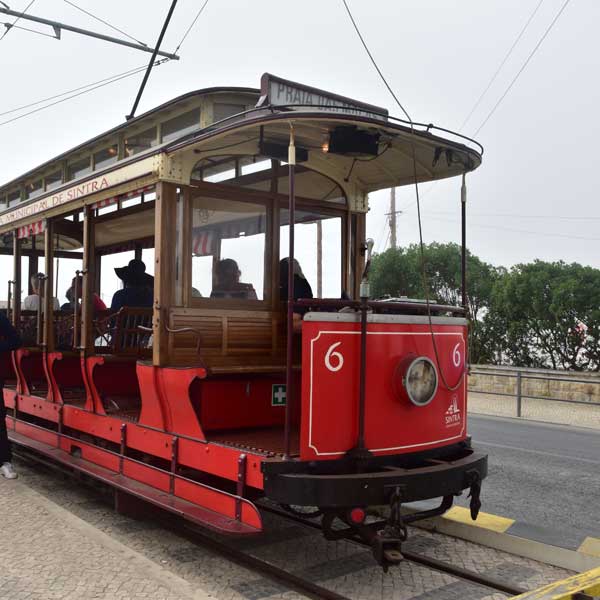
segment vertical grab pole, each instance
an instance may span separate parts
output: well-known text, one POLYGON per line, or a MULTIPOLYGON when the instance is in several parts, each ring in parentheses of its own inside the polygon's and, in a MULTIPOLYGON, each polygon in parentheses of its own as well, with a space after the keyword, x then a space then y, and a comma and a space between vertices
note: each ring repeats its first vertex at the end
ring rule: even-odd
POLYGON ((466 177, 466 173, 463 173, 462 177, 461 194, 461 224, 462 232, 461 255, 461 277, 462 299, 462 305, 465 310, 467 309, 467 296, 466 273, 466 204, 467 198, 466 177))
POLYGON ((291 423, 293 396, 293 374, 292 370, 293 356, 293 328, 294 290, 294 244, 295 202, 295 171, 296 157, 293 126, 290 122, 290 137, 288 153, 289 179, 289 240, 288 263, 288 285, 287 314, 287 347, 286 370, 286 404, 284 438, 285 457, 289 459, 291 446, 291 423))
POLYGON ((7 317, 10 322, 12 322, 12 286, 14 282, 11 280, 9 280, 8 283, 7 307, 7 317))
POLYGON ((366 367, 367 353, 367 331, 368 309, 368 302, 370 295, 369 273, 371 261, 371 255, 374 243, 370 237, 366 242, 365 246, 366 260, 360 287, 360 313, 361 317, 360 340, 360 364, 359 397, 358 426, 358 438, 355 456, 359 459, 366 457, 365 430, 366 392, 366 387, 367 371, 366 367))
POLYGON ((14 281, 13 296, 13 302, 12 323, 15 328, 19 328, 20 324, 21 304, 21 287, 22 283, 21 270, 21 241, 18 235, 18 231, 14 231, 13 236, 13 277, 14 281))

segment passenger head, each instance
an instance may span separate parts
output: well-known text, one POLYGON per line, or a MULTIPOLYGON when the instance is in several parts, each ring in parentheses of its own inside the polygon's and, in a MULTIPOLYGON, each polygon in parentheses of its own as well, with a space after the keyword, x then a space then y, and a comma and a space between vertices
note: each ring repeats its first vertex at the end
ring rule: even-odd
POLYGON ((32 289, 34 294, 40 295, 43 290, 41 283, 45 275, 42 273, 39 273, 32 275, 30 280, 32 289))
POLYGON ((120 279, 124 282, 125 287, 145 287, 150 286, 150 279, 153 283, 153 278, 149 275, 146 274, 146 265, 142 260, 136 259, 132 259, 126 267, 115 268, 115 272, 120 279))
POLYGON ((232 259, 221 259, 216 266, 216 273, 217 285, 219 289, 227 289, 232 286, 236 285, 239 281, 241 274, 239 267, 236 261, 232 259))
MULTIPOLYGON (((286 257, 280 260, 280 281, 283 282, 284 280, 287 281, 289 264, 289 257, 286 257)), ((293 273, 303 279, 307 279, 306 278, 303 273, 300 264, 294 257, 293 262, 293 273)))

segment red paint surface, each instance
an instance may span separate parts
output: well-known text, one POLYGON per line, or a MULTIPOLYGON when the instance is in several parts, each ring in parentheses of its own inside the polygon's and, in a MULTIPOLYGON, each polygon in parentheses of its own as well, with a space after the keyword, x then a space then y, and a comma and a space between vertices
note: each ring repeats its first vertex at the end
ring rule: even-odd
MULTIPOLYGON (((394 373, 400 361, 409 353, 429 357, 437 367, 429 325, 391 324, 373 324, 368 325, 367 352, 367 382, 365 428, 366 447, 376 454, 398 454, 425 450, 454 443, 466 437, 466 379, 455 392, 447 390, 438 374, 439 386, 433 401, 425 407, 417 407, 394 390, 394 373)), ((304 321, 303 329, 301 458, 305 460, 338 458, 358 444, 358 422, 360 354, 359 323, 316 322, 304 321), (340 356, 344 362, 340 369, 340 356)), ((434 325, 434 331, 442 370, 449 387, 453 387, 460 379, 465 367, 466 326, 434 325)))

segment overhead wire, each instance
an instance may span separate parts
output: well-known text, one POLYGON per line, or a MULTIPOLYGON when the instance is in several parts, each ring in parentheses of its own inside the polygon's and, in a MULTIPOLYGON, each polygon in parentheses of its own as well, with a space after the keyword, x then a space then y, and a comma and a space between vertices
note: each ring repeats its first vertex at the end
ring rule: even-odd
POLYGON ((21 18, 29 9, 33 4, 36 0, 31 0, 24 10, 17 16, 14 22, 8 27, 6 29, 2 36, 0 38, 0 42, 16 24, 21 18))
POLYGON ((346 0, 342 0, 349 17, 360 40, 366 52, 379 75, 389 92, 403 112, 407 119, 411 124, 412 128, 412 119, 390 86, 369 49, 361 33, 349 7, 346 0))
POLYGON ((508 94, 544 41, 570 2, 570 0, 566 0, 563 4, 532 50, 519 70, 496 103, 474 133, 473 136, 477 135, 493 115, 504 99, 508 94))
POLYGON ((176 54, 192 29, 208 4, 209 0, 205 0, 204 4, 200 8, 192 22, 184 34, 181 40, 175 49, 174 54, 176 54))
MULTIPOLYGON (((593 220, 600 220, 600 216, 581 216, 559 215, 547 215, 543 214, 531 215, 524 215, 513 213, 512 214, 506 213, 487 213, 471 212, 469 217, 492 218, 537 219, 564 220, 586 221, 593 220)), ((444 214, 451 215, 456 214, 450 211, 442 211, 435 210, 427 212, 436 215, 444 214)))
POLYGON ((25 31, 29 32, 54 39, 56 39, 56 36, 32 29, 27 28, 8 23, 1 23, 8 29, 16 29, 25 31))
MULTIPOLYGON (((78 91, 113 79, 125 75, 139 72, 141 70, 146 68, 146 64, 108 77, 61 93, 14 108, 0 113, 1 116, 24 110, 31 107, 78 91)), ((169 59, 160 62, 167 62, 169 59)))
MULTIPOLYGON (((544 232, 524 230, 495 225, 490 225, 475 223, 476 224, 471 223, 472 227, 484 228, 489 229, 505 231, 516 233, 546 237, 583 240, 588 241, 600 241, 600 237, 589 237, 558 233, 544 232)), ((435 217, 429 216, 430 219, 450 223, 457 223, 456 220, 439 217, 435 217)))
POLYGON ((429 328, 431 336, 431 340, 438 369, 442 382, 448 391, 452 392, 459 388, 463 382, 466 374, 466 367, 462 372, 457 382, 454 386, 450 386, 447 382, 441 366, 437 344, 434 333, 431 311, 431 305, 429 291, 429 285, 427 279, 425 255, 422 228, 416 154, 416 149, 414 139, 415 133, 414 124, 412 119, 396 95, 391 88, 369 49, 361 33, 349 7, 346 0, 342 0, 350 19, 359 38, 373 65, 390 93, 409 121, 411 130, 410 141, 412 153, 412 160, 414 184, 417 207, 419 236, 420 242, 421 271, 425 296, 429 328))
MULTIPOLYGON (((93 86, 56 101, 10 119, 0 122, 0 126, 8 124, 64 102, 116 82, 141 72, 148 67, 143 66, 128 72, 126 72, 122 75, 109 80, 102 80, 103 82, 93 86)), ((153 68, 154 68, 169 61, 167 57, 153 64, 153 68)))
POLYGON ((83 13, 102 23, 106 25, 112 29, 124 35, 135 42, 144 46, 148 46, 147 44, 141 41, 103 19, 84 9, 74 3, 70 0, 64 0, 64 2, 68 4, 83 13))
POLYGON ((459 133, 464 128, 497 78, 502 69, 512 54, 519 41, 520 41, 541 6, 545 0, 540 0, 515 39, 498 67, 492 76, 487 85, 476 101, 468 114, 459 128, 459 133))

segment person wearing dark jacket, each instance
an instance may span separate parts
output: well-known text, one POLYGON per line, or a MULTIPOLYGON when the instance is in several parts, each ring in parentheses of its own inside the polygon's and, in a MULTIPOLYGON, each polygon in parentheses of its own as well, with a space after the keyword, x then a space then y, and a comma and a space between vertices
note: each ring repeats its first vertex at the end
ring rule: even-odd
POLYGON ((138 259, 132 259, 127 266, 114 269, 116 274, 124 283, 124 288, 116 292, 113 296, 110 308, 111 312, 115 312, 124 307, 152 307, 154 298, 153 288, 154 286, 154 278, 150 275, 146 273, 146 266, 144 262, 138 259))
MULTIPOLYGON (((3 381, 0 379, 0 475, 8 479, 14 479, 18 476, 12 465, 12 455, 8 438, 6 426, 6 411, 4 403, 3 390, 3 381)), ((4 314, 0 313, 0 353, 6 353, 21 347, 21 340, 18 334, 4 314)))

